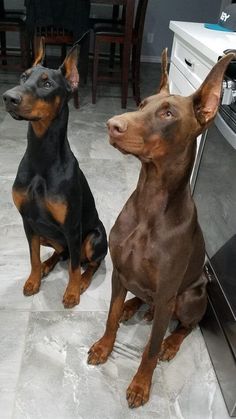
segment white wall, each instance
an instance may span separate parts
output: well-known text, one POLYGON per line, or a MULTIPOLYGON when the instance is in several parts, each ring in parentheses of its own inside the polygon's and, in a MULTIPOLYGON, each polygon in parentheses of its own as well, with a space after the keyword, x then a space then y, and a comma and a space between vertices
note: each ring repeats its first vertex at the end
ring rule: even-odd
POLYGON ((169 29, 169 21, 172 20, 186 21, 205 22, 216 22, 218 19, 220 8, 221 0, 149 0, 145 24, 143 41, 142 58, 145 61, 158 61, 162 51, 166 46, 170 49, 172 44, 173 34, 169 29), (153 43, 148 43, 148 37, 150 33, 153 34, 153 43))

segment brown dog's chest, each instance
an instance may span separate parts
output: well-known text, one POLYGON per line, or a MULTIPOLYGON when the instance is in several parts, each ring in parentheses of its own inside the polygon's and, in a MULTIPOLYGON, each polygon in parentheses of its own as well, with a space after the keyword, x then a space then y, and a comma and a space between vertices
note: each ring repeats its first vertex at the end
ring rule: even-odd
MULTIPOLYGON (((162 292, 160 288, 171 287, 175 288, 174 293, 178 290, 179 284, 183 278, 189 262, 190 256, 198 246, 194 232, 196 229, 196 219, 194 215, 194 207, 192 203, 175 207, 167 212, 164 208, 162 199, 156 199, 156 205, 151 205, 151 200, 137 200, 137 195, 133 194, 127 202, 110 233, 110 252, 113 264, 119 273, 119 276, 125 288, 149 304, 154 301, 157 289, 162 292), (174 282, 169 284, 170 276, 174 276, 174 282)), ((194 276, 195 265, 192 270, 194 276)))
POLYGON ((122 282, 125 287, 148 303, 152 303, 153 297, 156 290, 156 286, 158 279, 158 249, 159 245, 156 231, 156 226, 149 227, 148 222, 144 217, 138 220, 135 213, 135 209, 129 202, 119 216, 110 234, 110 252, 114 267, 119 271, 122 282))

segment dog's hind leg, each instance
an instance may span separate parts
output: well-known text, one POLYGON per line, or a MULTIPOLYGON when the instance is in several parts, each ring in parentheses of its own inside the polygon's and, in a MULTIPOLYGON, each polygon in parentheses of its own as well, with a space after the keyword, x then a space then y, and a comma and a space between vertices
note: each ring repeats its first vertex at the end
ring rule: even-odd
POLYGON ((44 246, 51 247, 55 249, 54 253, 45 261, 41 264, 41 268, 42 276, 43 277, 47 276, 54 268, 58 262, 58 261, 66 259, 68 256, 68 254, 61 245, 51 240, 43 239, 45 238, 40 237, 40 244, 44 246))
POLYGON ((201 284, 194 288, 189 288, 186 290, 176 298, 176 304, 175 308, 174 315, 180 322, 176 329, 172 332, 170 336, 163 340, 159 358, 162 361, 169 361, 174 358, 180 347, 182 343, 185 338, 198 323, 204 315, 207 305, 206 283, 201 284))
POLYGON ((143 303, 143 302, 140 298, 136 297, 133 297, 124 303, 123 311, 120 322, 121 321, 127 321, 131 318, 133 317, 133 316, 139 309, 143 303))
POLYGON ((54 252, 46 261, 45 261, 41 264, 42 276, 42 277, 46 277, 54 268, 57 263, 60 259, 60 254, 55 251, 54 252))
POLYGON ((98 268, 102 260, 105 256, 107 252, 107 243, 105 229, 101 223, 96 229, 87 235, 82 244, 82 254, 81 256, 82 264, 85 263, 86 267, 81 277, 80 289, 80 293, 83 293, 89 286, 92 280, 94 274, 98 268))
MULTIPOLYGON (((127 321, 134 316, 137 311, 138 311, 142 304, 146 304, 141 299, 137 297, 133 297, 125 302, 124 305, 123 312, 120 322, 127 321)), ((150 306, 146 312, 145 313, 143 318, 147 321, 151 321, 153 320, 154 312, 154 306, 150 306)))

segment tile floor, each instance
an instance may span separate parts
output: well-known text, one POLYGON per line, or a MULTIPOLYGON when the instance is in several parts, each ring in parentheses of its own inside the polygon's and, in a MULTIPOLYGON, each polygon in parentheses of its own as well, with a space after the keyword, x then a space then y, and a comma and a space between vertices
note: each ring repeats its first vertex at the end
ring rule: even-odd
MULTIPOLYGON (((154 374, 150 402, 137 410, 128 409, 125 397, 125 390, 138 367, 143 349, 151 329, 151 325, 142 320, 142 312, 138 313, 135 318, 120 327, 114 351, 105 365, 97 367, 87 365, 86 361, 88 348, 102 335, 109 305, 110 293, 111 262, 108 256, 96 274, 93 282, 82 298, 79 306, 71 310, 64 310, 61 300, 67 281, 66 263, 59 264, 47 279, 43 281, 40 292, 33 297, 23 297, 22 288, 29 271, 29 258, 27 245, 20 216, 12 203, 11 188, 18 165, 26 145, 27 123, 14 121, 4 110, 0 102, 0 299, 0 419, 134 419, 138 418, 185 419, 227 419, 228 415, 224 403, 200 330, 196 329, 184 342, 178 355, 169 363, 159 363, 154 374)), ((108 232, 123 205, 136 184, 140 164, 132 157, 122 155, 108 144, 105 121, 114 114, 121 113, 119 91, 117 86, 99 87, 97 105, 91 105, 91 85, 80 88, 81 107, 79 111, 70 106, 69 137, 72 149, 78 159, 93 191, 99 212, 108 232)), ((142 96, 153 93, 158 83, 159 75, 159 65, 143 65, 142 72, 142 96)), ((17 83, 18 76, 0 73, 0 94, 17 83)), ((128 110, 136 109, 131 97, 128 102, 128 110)), ((47 249, 42 253, 45 257, 51 252, 47 249)))

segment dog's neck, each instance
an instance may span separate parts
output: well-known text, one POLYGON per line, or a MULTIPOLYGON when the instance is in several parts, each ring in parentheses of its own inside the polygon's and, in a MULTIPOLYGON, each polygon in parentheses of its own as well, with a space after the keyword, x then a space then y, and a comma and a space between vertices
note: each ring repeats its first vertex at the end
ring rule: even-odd
POLYGON ((149 202, 157 206, 169 207, 173 201, 178 200, 176 201, 181 202, 181 197, 186 200, 186 196, 190 197, 190 191, 189 182, 195 156, 196 143, 194 141, 184 153, 180 153, 179 156, 175 156, 175 161, 171 156, 154 160, 150 162, 142 162, 142 165, 136 190, 136 197, 145 204, 149 202))
POLYGON ((60 112, 56 117, 50 124, 48 128, 42 136, 38 136, 34 128, 34 122, 29 122, 27 138, 28 139, 27 150, 27 155, 32 166, 38 171, 42 172, 45 167, 48 168, 57 161, 59 162, 64 160, 66 156, 65 150, 69 149, 69 145, 67 137, 68 113, 68 104, 66 103, 62 108, 60 112))

